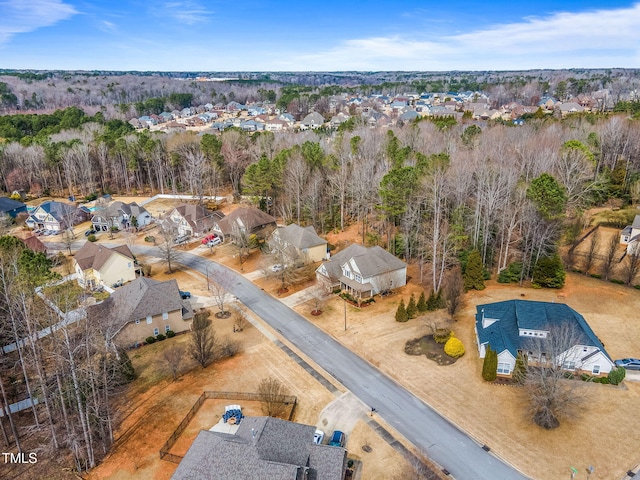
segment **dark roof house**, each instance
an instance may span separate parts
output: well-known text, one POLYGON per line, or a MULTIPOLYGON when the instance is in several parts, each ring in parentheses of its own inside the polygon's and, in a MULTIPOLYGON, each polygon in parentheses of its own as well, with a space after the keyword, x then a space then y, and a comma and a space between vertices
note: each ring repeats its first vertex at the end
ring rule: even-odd
POLYGON ((222 235, 225 239, 230 236, 232 237, 239 231, 248 234, 255 234, 265 239, 276 227, 276 219, 270 215, 254 207, 239 207, 218 221, 213 226, 213 231, 222 235))
POLYGON ((0 215, 4 214, 8 215, 12 218, 14 218, 19 214, 23 212, 27 212, 27 207, 24 203, 5 197, 0 197, 0 215))
POLYGON ((578 370, 595 374, 608 373, 613 367, 613 363, 599 340, 582 315, 565 304, 520 300, 510 300, 477 306, 476 321, 476 335, 480 358, 484 358, 487 346, 498 353, 498 374, 511 375, 519 351, 529 354, 530 360, 541 361, 540 354, 545 354, 545 343, 551 335, 558 335, 559 329, 564 328, 571 332, 572 345, 568 345, 565 351, 558 353, 558 362, 566 365, 566 370, 578 370))
POLYGON ((315 427, 287 421, 271 417, 245 417, 235 434, 231 434, 212 431, 201 431, 174 473, 172 480, 185 480, 195 478, 202 480, 235 480, 258 479, 281 480, 343 480, 346 469, 346 452, 345 448, 314 444, 313 439, 315 427))

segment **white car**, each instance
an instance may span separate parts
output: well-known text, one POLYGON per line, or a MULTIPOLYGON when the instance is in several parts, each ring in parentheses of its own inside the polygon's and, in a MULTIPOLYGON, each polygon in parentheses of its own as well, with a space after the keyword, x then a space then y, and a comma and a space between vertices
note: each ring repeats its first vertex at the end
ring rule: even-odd
POLYGON ((206 244, 207 247, 210 247, 221 244, 222 242, 221 238, 220 237, 216 237, 214 238, 208 242, 206 244))
POLYGON ((316 444, 322 444, 325 435, 323 431, 318 429, 317 428, 314 434, 313 442, 316 444))

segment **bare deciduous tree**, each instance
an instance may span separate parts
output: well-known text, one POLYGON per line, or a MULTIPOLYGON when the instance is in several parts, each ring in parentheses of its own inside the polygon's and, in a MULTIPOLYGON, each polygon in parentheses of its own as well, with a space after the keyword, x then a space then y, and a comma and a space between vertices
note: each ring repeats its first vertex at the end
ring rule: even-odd
POLYGON ((172 273, 172 263, 175 262, 179 255, 179 252, 177 251, 175 242, 178 235, 177 229, 170 219, 167 219, 159 224, 160 237, 160 241, 158 244, 158 249, 160 250, 162 259, 167 263, 169 273, 172 273))
POLYGON ((584 271, 585 275, 588 275, 593 265, 598 249, 599 245, 600 235, 599 229, 596 229, 590 236, 587 250, 585 256, 584 265, 583 263, 584 271))
POLYGON ((625 283, 629 285, 633 282, 636 276, 640 270, 640 248, 637 244, 632 246, 627 254, 625 263, 623 268, 624 274, 625 283))
POLYGON ((233 281, 233 277, 231 273, 225 270, 224 270, 208 279, 209 283, 209 289, 220 311, 216 316, 220 318, 225 318, 229 316, 229 312, 225 311, 225 306, 228 299, 229 289, 233 281))
POLYGON ((288 393, 284 385, 277 379, 273 377, 267 377, 261 381, 258 387, 258 394, 260 398, 263 413, 268 416, 277 417, 283 415, 286 410, 285 400, 288 393))
POLYGON ((578 416, 585 399, 586 390, 581 382, 566 378, 567 373, 580 369, 581 365, 582 351, 579 331, 566 324, 548 328, 547 338, 532 339, 523 352, 526 357, 528 368, 524 381, 525 393, 528 404, 528 413, 531 419, 538 425, 546 429, 552 429, 558 427, 562 418, 569 418, 578 416))
POLYGON ((206 311, 196 313, 193 320, 188 349, 191 357, 203 368, 209 365, 215 358, 215 352, 217 341, 215 332, 209 318, 210 313, 206 311))
POLYGON ((601 274, 604 280, 608 280, 612 271, 614 266, 614 262, 619 245, 619 238, 615 235, 611 237, 607 247, 601 268, 601 274))
POLYGON ((180 345, 174 345, 162 352, 162 360, 167 366, 171 372, 173 381, 177 379, 181 364, 184 358, 185 354, 185 348, 180 345))
POLYGON ((464 281, 461 272, 460 267, 458 265, 449 271, 445 285, 444 296, 447 306, 447 311, 453 319, 458 311, 459 311, 463 304, 464 286, 464 281))

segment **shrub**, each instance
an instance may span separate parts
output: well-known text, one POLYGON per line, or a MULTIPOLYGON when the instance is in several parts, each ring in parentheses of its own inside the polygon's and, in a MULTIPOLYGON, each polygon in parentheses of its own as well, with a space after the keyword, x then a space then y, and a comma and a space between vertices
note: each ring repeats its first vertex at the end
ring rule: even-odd
POLYGON ((626 373, 626 369, 619 367, 621 368, 615 368, 610 371, 607 377, 609 381, 609 383, 613 385, 617 385, 623 381, 625 377, 626 373))
POLYGON ((590 277, 597 279, 601 279, 603 277, 599 274, 590 274, 590 277))
POLYGON ((403 298, 400 302, 400 303, 397 309, 395 316, 396 321, 401 322, 407 322, 409 318, 408 317, 405 307, 403 298))
POLYGON ((163 334, 158 334, 156 337, 156 338, 158 341, 162 341, 166 339, 167 337, 163 334))
POLYGON ((95 234, 90 234, 87 238, 88 241, 90 242, 94 242, 98 239, 97 238, 95 234))
POLYGON ((497 376, 497 371, 498 361, 497 352, 491 349, 491 348, 488 344, 486 351, 483 363, 482 376, 484 380, 491 382, 496 380, 497 376))
POLYGON ((414 319, 417 315, 418 311, 413 293, 412 293, 410 297, 410 299, 406 308, 406 313, 409 319, 414 319))
POLYGON ((468 257, 466 267, 463 276, 465 290, 475 289, 476 290, 482 290, 485 288, 484 281, 484 270, 480 253, 478 250, 473 250, 468 257))
POLYGON ((634 288, 640 290, 640 285, 634 285, 634 288))
POLYGON ((110 228, 111 232, 118 232, 119 230, 118 226, 111 226, 110 228))
POLYGON ((156 342, 157 341, 156 337, 152 336, 150 336, 146 338, 145 341, 147 344, 152 344, 156 342))
POLYGON ((527 372, 527 367, 528 357, 521 352, 518 352, 515 363, 514 370, 512 374, 512 378, 519 384, 523 384, 526 378, 527 372))
POLYGON ((522 262, 515 262, 508 265, 508 267, 501 271, 497 279, 498 283, 506 283, 519 282, 522 270, 522 262))
POLYGON ((542 287, 553 288, 560 288, 564 285, 565 277, 565 272, 560 257, 556 254, 553 255, 539 258, 533 269, 533 283, 542 287))
POLYGON ((433 337, 436 342, 440 344, 445 344, 449 339, 452 335, 452 333, 450 329, 446 328, 437 328, 434 333, 433 337))
POLYGON ((610 279, 610 282, 616 284, 620 285, 624 285, 624 281, 616 279, 610 279))
POLYGON ((426 302, 424 290, 423 290, 420 295, 419 299, 416 306, 417 306, 418 312, 423 313, 427 311, 428 310, 427 306, 427 302, 426 302))
POLYGON ((155 237, 153 236, 146 236, 144 239, 145 242, 154 243, 155 243, 155 237))
POLYGON ((453 358, 458 358, 464 355, 465 351, 463 343, 458 339, 455 336, 451 335, 449 339, 446 343, 444 349, 445 354, 453 358))
POLYGON ((170 330, 169 329, 166 333, 167 338, 171 338, 175 336, 176 335, 174 331, 170 330))

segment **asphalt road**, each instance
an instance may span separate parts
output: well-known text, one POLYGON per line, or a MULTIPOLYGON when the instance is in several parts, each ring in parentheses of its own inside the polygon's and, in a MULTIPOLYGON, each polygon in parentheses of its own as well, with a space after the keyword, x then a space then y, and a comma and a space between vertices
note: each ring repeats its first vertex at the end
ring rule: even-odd
MULTIPOLYGON (((364 402, 376 409, 376 413, 428 456, 448 471, 456 480, 522 480, 528 478, 486 451, 463 432, 410 392, 291 309, 259 288, 239 274, 219 264, 193 254, 181 253, 178 262, 192 269, 197 270, 213 279, 225 272, 231 280, 228 290, 232 293, 246 306, 364 402)), ((137 248, 142 252, 157 257, 157 249, 150 247, 137 248)))

